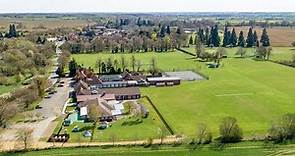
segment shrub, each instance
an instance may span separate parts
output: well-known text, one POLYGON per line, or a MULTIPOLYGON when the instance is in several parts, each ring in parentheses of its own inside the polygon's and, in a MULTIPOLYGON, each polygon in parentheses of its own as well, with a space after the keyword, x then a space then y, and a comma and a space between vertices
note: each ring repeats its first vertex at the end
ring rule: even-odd
POLYGON ((220 141, 223 143, 233 143, 241 141, 242 137, 242 131, 238 124, 236 119, 232 117, 225 117, 224 119, 223 117, 222 123, 221 123, 219 128, 220 134, 220 141))
POLYGON ((291 140, 295 139, 295 114, 285 114, 276 122, 275 122, 269 130, 268 133, 268 138, 266 139, 273 141, 277 143, 280 143, 286 140, 291 140))

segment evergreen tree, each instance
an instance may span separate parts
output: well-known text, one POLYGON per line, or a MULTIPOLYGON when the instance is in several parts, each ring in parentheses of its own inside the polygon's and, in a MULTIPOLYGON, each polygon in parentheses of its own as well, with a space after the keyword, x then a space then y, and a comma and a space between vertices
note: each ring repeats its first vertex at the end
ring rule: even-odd
POLYGON ((205 40, 204 30, 200 28, 199 27, 198 34, 196 37, 198 36, 198 38, 204 45, 205 43, 206 38, 205 40))
POLYGON ((204 43, 208 46, 210 46, 210 34, 208 26, 205 31, 205 38, 204 43))
POLYGON ((249 47, 253 47, 255 45, 253 31, 251 26, 249 29, 248 35, 246 41, 247 45, 245 46, 249 47))
POLYGON ((13 24, 9 26, 8 38, 17 37, 17 32, 14 24, 13 24))
POLYGON ((71 77, 75 76, 77 68, 78 68, 78 64, 76 63, 75 59, 72 59, 69 63, 69 67, 68 65, 69 71, 69 76, 71 77))
POLYGON ((256 30, 255 30, 253 35, 254 39, 254 46, 258 47, 259 46, 259 42, 257 45, 258 39, 258 38, 256 30))
MULTIPOLYGON (((193 39, 192 34, 189 39, 189 44, 192 45, 193 43, 193 39)), ((197 35, 196 34, 196 36, 197 36, 197 35)))
POLYGON ((237 38, 235 30, 235 28, 233 28, 230 38, 230 42, 231 46, 235 47, 237 44, 237 38))
POLYGON ((267 31, 264 27, 260 41, 263 47, 264 46, 265 47, 270 46, 270 41, 269 37, 267 33, 267 31))
POLYGON ((230 32, 228 30, 228 28, 229 27, 225 26, 223 40, 223 45, 221 46, 226 47, 228 44, 229 46, 230 32))
POLYGON ((243 33, 243 32, 242 30, 239 34, 238 42, 238 46, 243 47, 245 47, 245 41, 243 33))
POLYGON ((159 37, 163 38, 164 36, 165 38, 166 29, 164 25, 162 25, 159 32, 159 37))
POLYGON ((170 27, 171 26, 167 26, 166 29, 166 33, 170 35, 171 32, 170 27))
POLYGON ((220 38, 218 32, 218 27, 216 24, 215 26, 211 28, 210 41, 210 45, 211 45, 215 47, 219 47, 220 43, 220 38))
POLYGON ((43 43, 42 42, 42 40, 40 36, 38 36, 36 43, 39 44, 43 43))
POLYGON ((181 34, 181 29, 178 27, 176 31, 177 34, 181 34))

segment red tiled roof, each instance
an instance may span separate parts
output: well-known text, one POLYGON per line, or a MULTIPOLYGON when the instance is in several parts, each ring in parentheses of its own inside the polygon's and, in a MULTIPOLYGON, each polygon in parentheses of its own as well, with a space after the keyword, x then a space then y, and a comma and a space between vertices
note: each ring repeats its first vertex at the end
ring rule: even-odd
POLYGON ((102 94, 95 94, 93 95, 77 95, 77 102, 81 102, 89 100, 91 100, 99 98, 106 100, 115 100, 115 95, 113 94, 106 94, 103 96, 100 95, 102 94))

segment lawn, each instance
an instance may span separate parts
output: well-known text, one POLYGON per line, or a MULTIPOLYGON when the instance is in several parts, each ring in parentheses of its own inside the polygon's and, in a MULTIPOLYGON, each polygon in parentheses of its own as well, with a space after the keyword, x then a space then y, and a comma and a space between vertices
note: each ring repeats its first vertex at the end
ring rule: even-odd
POLYGON ((156 58, 157 66, 159 69, 167 71, 191 69, 195 69, 199 67, 195 64, 192 64, 192 61, 190 60, 191 56, 187 55, 184 54, 177 51, 178 52, 165 52, 161 53, 151 52, 143 53, 139 53, 129 54, 131 53, 123 54, 111 54, 107 53, 93 54, 80 54, 72 55, 72 59, 73 57, 79 64, 83 64, 86 67, 95 67, 95 63, 98 58, 102 58, 100 59, 105 60, 111 57, 113 61, 114 60, 116 59, 120 62, 121 57, 124 56, 127 61, 129 62, 128 64, 130 69, 131 69, 130 64, 130 59, 133 54, 137 60, 140 60, 143 65, 142 69, 149 70, 150 68, 151 59, 154 57, 156 58))
POLYGON ((4 155, 17 156, 42 156, 53 155, 57 156, 61 155, 82 156, 105 156, 103 155, 112 156, 197 156, 195 155, 202 156, 251 156, 255 155, 256 156, 263 156, 281 154, 295 154, 291 147, 278 146, 275 148, 268 148, 260 143, 257 143, 249 145, 242 143, 237 144, 228 146, 222 150, 213 150, 211 145, 200 148, 201 149, 192 150, 187 146, 182 145, 174 147, 172 146, 154 146, 149 148, 139 147, 140 146, 135 147, 129 146, 131 147, 116 147, 112 148, 94 147, 67 148, 53 149, 49 149, 37 151, 33 151, 24 153, 0 153, 0 156, 4 155))
MULTIPOLYGON (((167 130, 163 125, 159 118, 151 106, 146 99, 142 99, 141 98, 140 103, 144 104, 149 111, 150 112, 148 118, 144 119, 142 123, 130 125, 122 125, 123 122, 128 121, 133 121, 136 119, 127 117, 128 118, 121 119, 113 123, 112 122, 112 126, 104 130, 100 130, 96 129, 94 135, 94 141, 111 141, 110 137, 115 137, 116 142, 117 141, 132 140, 141 140, 149 138, 158 138, 160 135, 160 129, 163 131, 164 135, 169 135, 168 131, 167 130)), ((70 134, 70 138, 69 142, 86 142, 90 141, 90 138, 83 137, 82 132, 71 132, 71 131, 75 126, 79 126, 81 128, 87 126, 91 126, 92 124, 93 123, 74 122, 71 126, 67 127, 65 127, 69 133, 70 134)))
MULTIPOLYGON (((272 49, 270 59, 276 61, 292 60, 293 56, 295 53, 295 47, 272 47, 272 49)), ((237 47, 233 48, 226 48, 227 56, 230 57, 237 57, 237 55, 235 55, 238 49, 237 47)), ((255 48, 245 48, 246 50, 246 56, 248 57, 253 56, 255 52, 255 48)), ((185 50, 192 53, 195 53, 195 47, 196 46, 192 45, 188 48, 182 48, 185 50)), ((217 48, 206 48, 206 51, 211 52, 215 52, 217 48)))
POLYGON ((0 85, 0 95, 6 93, 13 91, 19 87, 19 85, 0 85))
POLYGON ((183 82, 180 86, 159 88, 151 87, 142 89, 142 93, 151 97, 151 98, 166 120, 167 120, 177 133, 188 135, 195 135, 198 123, 205 123, 209 126, 216 138, 218 135, 218 128, 222 118, 228 116, 236 117, 246 137, 258 135, 264 136, 270 126, 271 121, 284 114, 290 112, 295 113, 294 105, 295 97, 295 85, 292 83, 295 76, 295 69, 269 62, 256 61, 249 59, 228 58, 223 60, 221 69, 209 69, 204 64, 201 71, 209 76, 211 80, 196 82, 183 82))

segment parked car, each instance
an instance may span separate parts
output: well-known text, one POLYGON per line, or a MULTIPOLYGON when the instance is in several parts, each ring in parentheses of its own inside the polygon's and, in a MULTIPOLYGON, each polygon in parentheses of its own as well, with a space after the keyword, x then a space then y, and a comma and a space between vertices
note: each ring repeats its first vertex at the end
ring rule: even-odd
POLYGON ((63 87, 64 85, 63 84, 59 84, 58 87, 63 87))
POLYGON ((48 99, 52 97, 50 95, 46 95, 44 98, 48 99))
POLYGON ((75 126, 72 130, 72 132, 80 132, 81 129, 77 126, 75 126))
POLYGON ((84 137, 91 137, 92 135, 91 131, 85 131, 83 134, 84 137))

